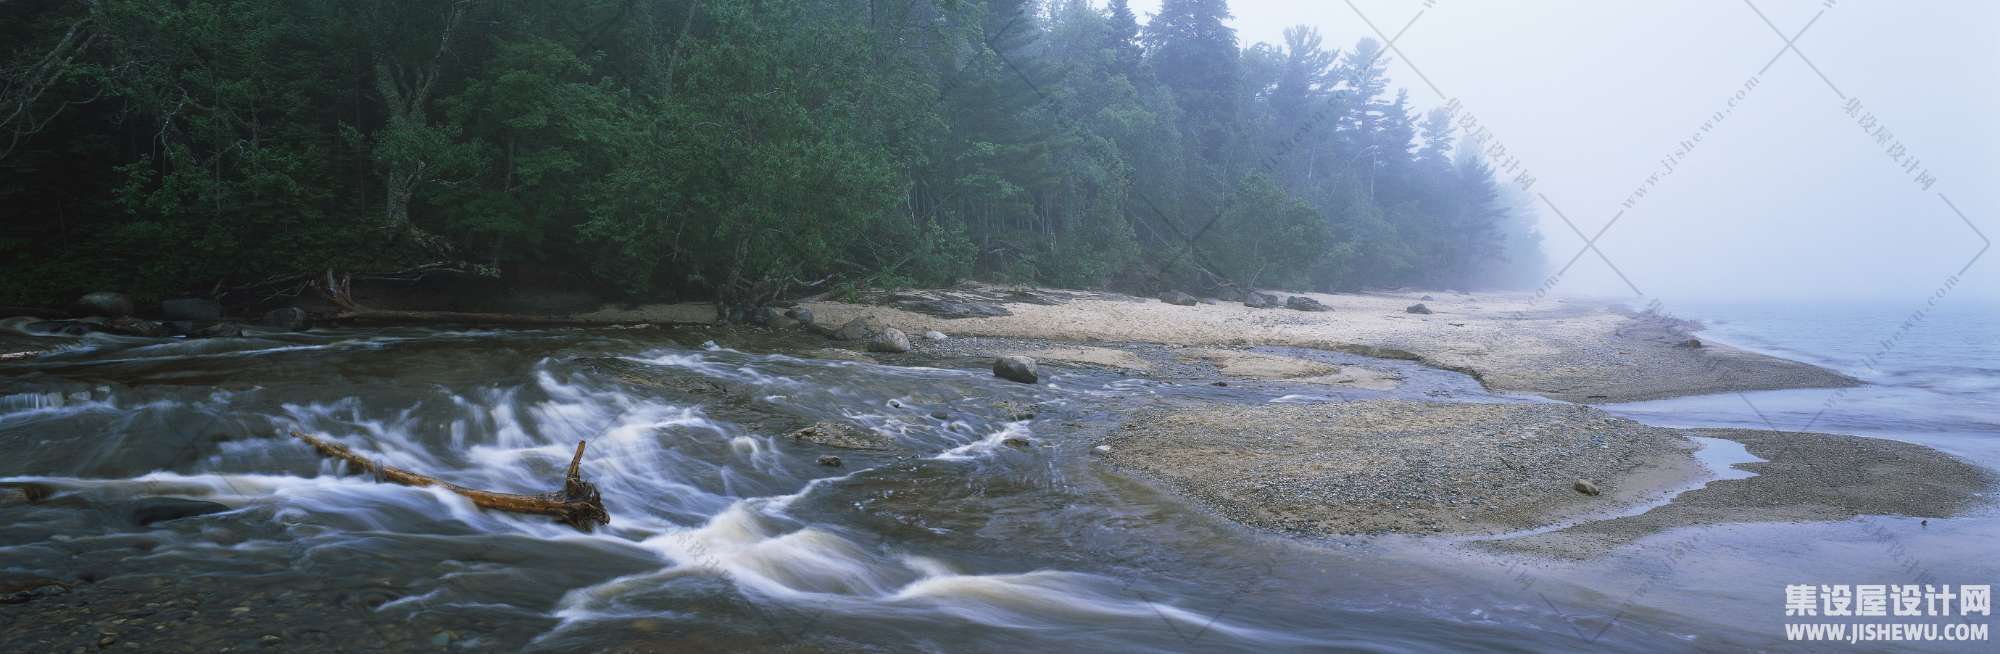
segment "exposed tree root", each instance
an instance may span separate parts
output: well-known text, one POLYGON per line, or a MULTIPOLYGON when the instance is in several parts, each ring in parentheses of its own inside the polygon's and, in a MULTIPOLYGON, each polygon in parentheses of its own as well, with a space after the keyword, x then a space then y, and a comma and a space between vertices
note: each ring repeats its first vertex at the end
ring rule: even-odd
POLYGON ((292 435, 302 440, 323 455, 344 461, 383 480, 404 485, 420 487, 437 486, 465 497, 481 508, 528 514, 549 515, 581 531, 590 532, 596 525, 610 523, 597 488, 581 478, 579 469, 585 446, 585 441, 579 441, 574 458, 569 466, 561 491, 536 495, 502 493, 468 488, 421 474, 381 464, 361 456, 346 446, 293 430, 292 435))

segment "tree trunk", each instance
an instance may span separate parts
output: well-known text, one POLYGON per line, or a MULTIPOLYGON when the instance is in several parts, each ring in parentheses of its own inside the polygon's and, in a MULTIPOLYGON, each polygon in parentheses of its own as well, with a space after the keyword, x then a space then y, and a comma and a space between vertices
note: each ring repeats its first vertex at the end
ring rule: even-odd
POLYGON ((465 497, 481 508, 518 513, 548 515, 583 532, 591 532, 598 524, 608 524, 610 520, 596 487, 580 478, 580 465, 585 449, 585 441, 579 441, 575 454, 567 470, 561 490, 537 495, 502 493, 464 487, 429 476, 381 464, 361 456, 346 446, 293 430, 292 435, 303 441, 324 456, 341 460, 384 481, 416 487, 439 487, 465 497))

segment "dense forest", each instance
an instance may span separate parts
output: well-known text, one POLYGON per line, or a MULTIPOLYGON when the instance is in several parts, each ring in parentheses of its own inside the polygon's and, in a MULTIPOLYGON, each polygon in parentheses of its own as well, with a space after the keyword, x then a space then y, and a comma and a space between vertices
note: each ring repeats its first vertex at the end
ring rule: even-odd
POLYGON ((1138 289, 1457 287, 1533 284, 1542 259, 1519 183, 1496 175, 1442 107, 1422 110, 1384 75, 1388 62, 1373 40, 1337 50, 1309 26, 1287 30, 1282 43, 1239 46, 1224 0, 1167 0, 1157 15, 1140 18, 1121 0, 1100 7, 1084 0, 13 0, 0 4, 0 256, 7 262, 0 303, 54 304, 95 289, 147 296, 202 295, 313 271, 390 271, 424 267, 499 277, 526 272, 627 299, 705 298, 752 304, 803 291, 944 284, 964 277, 1059 286, 1138 289))

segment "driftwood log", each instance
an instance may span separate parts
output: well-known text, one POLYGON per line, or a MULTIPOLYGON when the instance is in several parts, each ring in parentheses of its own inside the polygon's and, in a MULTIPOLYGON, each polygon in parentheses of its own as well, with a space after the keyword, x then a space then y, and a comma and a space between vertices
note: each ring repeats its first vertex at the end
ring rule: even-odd
POLYGON ((399 484, 418 487, 436 486, 465 497, 481 508, 528 514, 548 515, 583 532, 591 532, 596 525, 609 523, 610 519, 604 508, 598 488, 580 477, 580 465, 586 443, 579 440, 574 457, 568 468, 561 491, 537 495, 504 493, 468 488, 429 476, 381 464, 363 457, 344 445, 293 430, 292 435, 303 441, 324 456, 344 461, 383 480, 399 484))

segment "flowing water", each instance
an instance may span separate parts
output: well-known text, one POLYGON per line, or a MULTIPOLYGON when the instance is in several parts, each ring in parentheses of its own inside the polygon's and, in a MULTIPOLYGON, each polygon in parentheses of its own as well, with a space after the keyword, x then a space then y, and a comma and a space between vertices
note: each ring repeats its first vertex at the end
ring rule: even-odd
MULTIPOLYGON (((1785 573, 1766 570, 1794 539, 1758 525, 1695 530, 1708 565, 1668 565, 1637 554, 1572 566, 1476 554, 1448 542, 1359 537, 1307 543, 1245 531, 1093 463, 1089 447, 1136 409, 1181 401, 1332 401, 1384 397, 1500 402, 1539 400, 1490 395, 1461 374, 1325 352, 1311 356, 1396 370, 1406 381, 1395 392, 1339 391, 1268 381, 1211 385, 1200 370, 1137 379, 1105 370, 1047 367, 1042 385, 995 380, 980 360, 903 354, 868 363, 797 356, 805 348, 731 331, 373 329, 254 334, 242 339, 194 341, 9 336, 6 343, 62 350, 0 368, 0 482, 45 484, 61 492, 38 504, 0 507, 0 574, 75 580, 92 588, 0 608, 9 641, 70 643, 73 632, 187 652, 274 644, 303 650, 948 651, 1500 651, 1709 649, 1769 644, 1777 633, 1739 611, 1778 612, 1785 573), (602 490, 612 522, 587 535, 543 518, 482 511, 447 491, 398 486, 347 474, 286 434, 295 430, 331 437, 378 461, 486 490, 531 493, 556 489, 577 440, 589 441, 582 473, 602 490), (893 450, 835 450, 792 442, 785 433, 816 421, 838 419, 895 435, 893 450), (228 512, 137 526, 128 509, 150 497, 194 498, 226 504, 228 512)), ((1940 526, 1910 548, 1977 559, 1951 530, 1990 535, 1988 518, 1940 526)), ((1869 571, 1867 544, 1828 559, 1869 571)), ((1837 541, 1870 519, 1821 528, 1837 541)), ((1620 409, 1659 423, 1657 412, 1635 405, 1620 409)))

